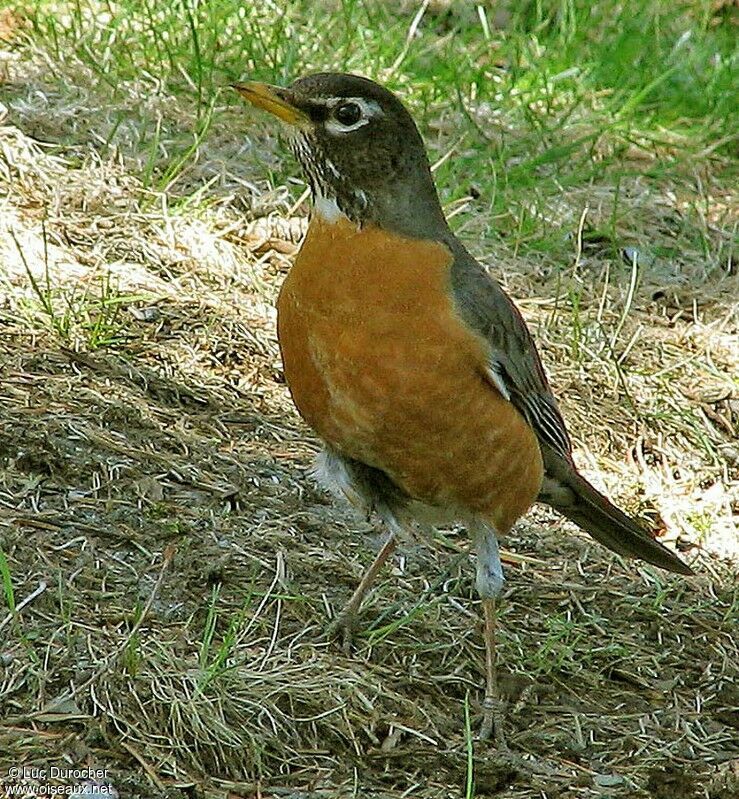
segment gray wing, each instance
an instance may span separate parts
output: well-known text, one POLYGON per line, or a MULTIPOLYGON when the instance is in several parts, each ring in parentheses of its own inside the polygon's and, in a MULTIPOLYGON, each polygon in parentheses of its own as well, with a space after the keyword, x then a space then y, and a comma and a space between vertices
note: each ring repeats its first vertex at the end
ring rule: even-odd
POLYGON ((508 392, 503 392, 523 415, 542 443, 567 460, 571 460, 572 445, 563 419, 550 387, 534 342, 519 311, 494 279, 489 276, 482 266, 460 247, 455 256, 452 272, 452 287, 458 311, 466 323, 486 339, 491 349, 490 369, 494 380, 498 378, 508 392))
POLYGON ((641 524, 621 511, 579 474, 572 459, 570 438, 550 387, 534 342, 519 311, 493 278, 455 241, 453 245, 452 288, 458 311, 465 322, 486 339, 490 347, 490 379, 522 414, 536 434, 540 445, 545 473, 539 500, 555 508, 611 550, 629 557, 636 557, 673 572, 689 575, 693 572, 679 557, 651 537, 641 524))

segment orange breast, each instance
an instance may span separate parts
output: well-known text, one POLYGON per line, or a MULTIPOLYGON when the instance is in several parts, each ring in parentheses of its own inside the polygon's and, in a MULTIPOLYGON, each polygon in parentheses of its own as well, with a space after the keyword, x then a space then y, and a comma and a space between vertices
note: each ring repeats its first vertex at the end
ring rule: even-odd
POLYGON ((278 332, 287 382, 299 412, 320 437, 343 454, 382 469, 411 496, 429 504, 485 517, 503 534, 531 506, 539 491, 542 478, 541 454, 534 434, 518 411, 485 378, 487 355, 485 341, 465 326, 456 313, 450 291, 451 253, 443 244, 406 239, 369 226, 359 230, 346 219, 331 224, 314 217, 297 259, 284 283, 278 301, 278 332))

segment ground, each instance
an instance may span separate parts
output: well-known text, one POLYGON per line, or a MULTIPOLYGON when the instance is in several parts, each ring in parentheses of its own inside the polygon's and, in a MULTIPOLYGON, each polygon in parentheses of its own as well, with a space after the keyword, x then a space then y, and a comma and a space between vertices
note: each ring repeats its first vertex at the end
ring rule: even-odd
POLYGON ((471 799, 477 797, 732 799, 739 793, 739 674, 736 510, 739 504, 739 280, 736 265, 735 15, 727 3, 542 4, 406 3, 400 11, 380 2, 245 6, 223 3, 19 3, 0 10, 0 787, 18 784, 10 769, 25 767, 28 787, 80 783, 80 776, 50 777, 50 767, 99 767, 120 797, 471 799), (352 69, 380 79, 405 96, 427 141, 443 201, 457 233, 516 298, 539 343, 586 474, 685 556, 697 573, 689 580, 615 557, 551 513, 535 508, 504 542, 508 583, 499 611, 502 682, 512 759, 477 738, 484 659, 473 566, 464 530, 441 530, 432 540, 410 539, 367 601, 355 647, 347 654, 325 631, 381 543, 382 529, 317 488, 308 471, 319 444, 294 411, 281 375, 273 302, 307 223, 305 190, 270 121, 245 108, 222 86, 246 75, 278 82, 321 68, 352 69))

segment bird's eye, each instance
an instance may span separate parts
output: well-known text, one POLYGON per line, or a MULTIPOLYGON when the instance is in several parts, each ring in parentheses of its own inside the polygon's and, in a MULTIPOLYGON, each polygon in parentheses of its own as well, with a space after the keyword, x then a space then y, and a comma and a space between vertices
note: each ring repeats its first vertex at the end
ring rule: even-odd
POLYGON ((334 116, 337 121, 343 125, 348 126, 356 124, 360 119, 362 115, 362 109, 357 103, 351 102, 347 102, 337 107, 334 113, 334 116))

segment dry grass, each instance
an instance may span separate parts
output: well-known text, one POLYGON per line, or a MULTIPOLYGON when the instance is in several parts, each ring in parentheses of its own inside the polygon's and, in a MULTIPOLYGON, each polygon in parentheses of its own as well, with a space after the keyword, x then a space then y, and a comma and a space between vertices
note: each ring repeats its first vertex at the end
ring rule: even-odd
MULTIPOLYGON (((75 97, 43 92, 43 63, 13 58, 4 65, 14 112, 0 122, 0 540, 7 567, 0 572, 8 613, 0 617, 0 773, 22 762, 105 766, 122 797, 439 797, 463 795, 468 769, 463 704, 480 709, 483 660, 469 557, 460 531, 447 531, 433 548, 410 543, 365 610, 366 630, 351 658, 326 639, 324 626, 349 595, 381 532, 319 493, 305 475, 316 445, 290 405, 281 377, 274 330, 273 300, 304 226, 304 209, 262 181, 263 166, 251 151, 275 153, 274 142, 250 131, 240 109, 219 108, 218 124, 172 192, 144 181, 147 163, 136 143, 146 132, 130 127, 130 147, 102 158, 99 145, 114 124, 90 75, 76 74, 75 97)), ((699 576, 688 581, 619 561, 541 510, 531 514, 506 544, 516 554, 501 617, 510 742, 529 765, 513 768, 486 745, 473 744, 476 797, 631 797, 732 799, 739 789, 737 533, 732 519, 739 500, 736 265, 731 252, 735 203, 721 178, 723 163, 707 159, 688 182, 659 191, 635 178, 619 188, 617 221, 612 186, 571 189, 540 222, 571 233, 571 262, 562 270, 551 254, 520 256, 517 245, 491 253, 472 197, 453 204, 459 231, 510 287, 535 330, 576 440, 580 464, 625 505, 650 517, 694 564, 699 576), (631 266, 613 256, 626 247, 642 261, 637 286, 630 292, 631 266), (661 256, 687 226, 696 244, 675 257, 661 256)), ((174 98, 147 99, 166 133, 193 112, 174 98)))

